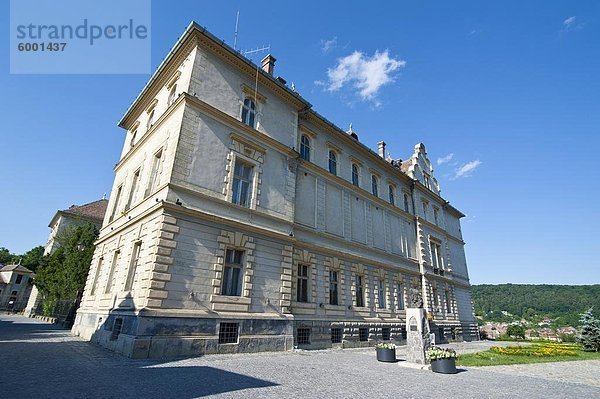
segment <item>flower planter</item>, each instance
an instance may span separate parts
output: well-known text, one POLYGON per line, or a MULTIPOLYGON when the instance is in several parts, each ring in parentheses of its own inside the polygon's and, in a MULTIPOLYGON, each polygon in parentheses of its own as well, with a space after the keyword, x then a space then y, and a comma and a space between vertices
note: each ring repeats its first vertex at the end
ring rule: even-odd
POLYGON ((431 360, 431 369, 433 372, 447 374, 453 374, 457 373, 455 362, 456 358, 441 358, 443 359, 431 360))
POLYGON ((377 360, 381 362, 395 362, 396 360, 396 349, 376 348, 377 354, 377 360))

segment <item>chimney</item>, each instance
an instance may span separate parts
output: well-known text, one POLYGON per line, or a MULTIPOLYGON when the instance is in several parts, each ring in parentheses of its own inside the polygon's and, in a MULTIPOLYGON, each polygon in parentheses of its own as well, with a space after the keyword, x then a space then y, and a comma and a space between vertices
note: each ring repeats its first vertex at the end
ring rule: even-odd
POLYGON ((261 66, 262 70, 271 75, 273 75, 274 67, 276 59, 276 58, 271 55, 270 53, 261 60, 261 66))
POLYGON ((386 157, 385 156, 385 151, 386 143, 383 141, 381 141, 377 143, 378 145, 378 155, 382 158, 386 157))

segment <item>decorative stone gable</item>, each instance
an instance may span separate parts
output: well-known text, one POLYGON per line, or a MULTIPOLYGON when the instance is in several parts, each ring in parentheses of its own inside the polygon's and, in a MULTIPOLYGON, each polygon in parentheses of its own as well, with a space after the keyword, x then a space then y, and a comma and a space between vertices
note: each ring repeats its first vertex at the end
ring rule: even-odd
POLYGON ((210 298, 213 310, 217 311, 248 312, 250 307, 253 284, 254 266, 254 255, 255 245, 254 238, 240 232, 233 232, 225 230, 221 230, 221 234, 217 237, 218 249, 216 252, 216 261, 213 266, 214 273, 214 277, 212 281, 213 293, 210 298), (225 258, 227 249, 240 250, 244 251, 242 277, 242 287, 240 296, 225 296, 221 294, 222 281, 225 262, 225 258))

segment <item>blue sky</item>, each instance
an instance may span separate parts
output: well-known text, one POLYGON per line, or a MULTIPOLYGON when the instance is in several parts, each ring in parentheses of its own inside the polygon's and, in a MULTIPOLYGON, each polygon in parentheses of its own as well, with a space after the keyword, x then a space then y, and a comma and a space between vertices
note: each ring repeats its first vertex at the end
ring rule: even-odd
MULTIPOLYGON (((385 140, 393 157, 407 159, 415 143, 425 143, 445 198, 464 212, 463 229, 472 283, 548 283, 575 284, 600 283, 600 266, 597 253, 599 216, 598 205, 600 100, 600 3, 595 1, 397 2, 384 8, 363 3, 352 6, 347 2, 304 2, 293 5, 282 2, 233 2, 216 6, 214 2, 180 1, 175 8, 171 1, 152 2, 152 66, 154 70, 192 19, 232 44, 236 10, 240 11, 239 47, 246 49, 269 44, 277 61, 275 73, 287 79, 323 115, 344 129, 351 121, 362 142, 375 149, 377 140, 385 140)), ((150 76, 146 75, 9 75, 8 28, 3 29, 0 50, 5 55, 0 72, 0 107, 2 111, 0 173, 0 245, 19 253, 46 242, 49 232, 47 225, 57 209, 98 199, 110 189, 125 133, 115 125, 150 76)), ((1 3, 0 26, 8 26, 8 2, 1 3)))

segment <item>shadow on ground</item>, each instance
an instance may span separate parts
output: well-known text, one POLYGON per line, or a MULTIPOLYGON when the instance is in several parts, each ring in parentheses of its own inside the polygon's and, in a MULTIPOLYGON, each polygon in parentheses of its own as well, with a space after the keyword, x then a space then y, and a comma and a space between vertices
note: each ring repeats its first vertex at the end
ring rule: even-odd
POLYGON ((235 391, 276 386, 276 383, 208 366, 184 366, 170 367, 162 361, 137 361, 125 358, 98 347, 71 337, 70 332, 53 325, 29 321, 20 317, 0 315, 0 351, 2 355, 1 396, 7 398, 27 397, 44 398, 105 398, 109 397, 180 398, 193 398, 235 391))

